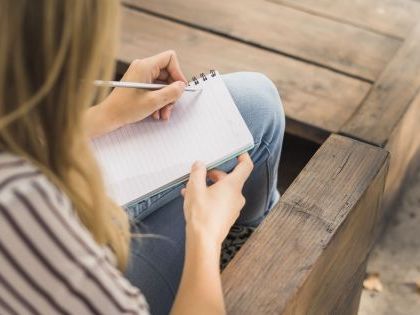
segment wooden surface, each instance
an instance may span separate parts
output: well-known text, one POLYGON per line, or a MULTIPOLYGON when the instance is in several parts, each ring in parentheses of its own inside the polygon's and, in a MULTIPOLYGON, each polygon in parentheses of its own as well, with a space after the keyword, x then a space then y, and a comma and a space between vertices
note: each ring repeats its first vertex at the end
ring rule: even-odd
POLYGON ((349 74, 369 80, 375 80, 399 47, 401 41, 393 37, 369 31, 352 25, 321 17, 272 2, 257 0, 236 0, 224 1, 222 6, 219 1, 197 0, 123 0, 124 3, 189 24, 270 49, 349 74))
POLYGON ((217 69, 222 73, 238 71, 256 71, 264 73, 275 82, 280 91, 288 121, 286 131, 317 142, 323 142, 331 132, 337 132, 342 125, 349 119, 367 93, 371 85, 367 83, 339 74, 335 72, 267 51, 169 21, 160 19, 146 14, 125 8, 122 13, 122 29, 131 31, 121 33, 118 58, 122 63, 127 64, 137 58, 149 56, 168 49, 174 49, 179 57, 184 71, 189 77, 201 72, 207 72, 211 69, 217 69))
MULTIPOLYGON (((282 197, 279 206, 270 214, 224 271, 222 277, 228 313, 233 314, 332 314, 334 310, 342 310, 343 305, 355 305, 356 301, 350 301, 342 296, 350 286, 356 291, 360 290, 360 274, 376 235, 375 227, 382 216, 379 210, 380 199, 383 191, 389 156, 385 150, 343 137, 334 135, 326 141, 282 197)), ((358 292, 351 291, 348 296, 358 297, 358 292)))
POLYGON ((419 20, 420 14, 420 2, 408 0, 335 0, 268 0, 310 13, 346 23, 384 34, 404 39, 419 20))
POLYGON ((389 151, 391 156, 389 171, 386 183, 383 204, 384 210, 388 215, 392 215, 392 210, 396 209, 393 204, 397 201, 402 189, 406 187, 405 180, 411 176, 410 172, 417 169, 420 165, 420 91, 408 108, 403 117, 388 139, 385 149, 389 151))
POLYGON ((363 282, 366 276, 366 272, 367 264, 368 259, 366 258, 365 262, 359 265, 356 271, 353 275, 351 279, 346 283, 344 288, 339 294, 336 304, 330 313, 330 314, 349 315, 354 315, 358 314, 359 306, 362 292, 363 282))
POLYGON ((416 94, 420 89, 420 22, 410 34, 400 49, 375 83, 369 94, 357 111, 341 129, 341 133, 349 136, 358 139, 383 147, 385 146, 392 133, 398 125, 402 117, 416 94))
POLYGON ((329 0, 233 0, 224 2, 200 0, 176 0, 170 1, 122 0, 126 7, 123 11, 121 45, 119 55, 120 65, 127 65, 132 59, 144 57, 168 49, 175 49, 178 53, 185 70, 189 76, 215 67, 223 73, 242 70, 263 72, 274 81, 281 93, 287 118, 287 132, 321 143, 332 133, 338 132, 363 141, 384 147, 406 110, 415 93, 420 80, 419 67, 420 32, 418 27, 409 35, 420 14, 420 1, 404 0, 367 0, 361 1, 329 0))

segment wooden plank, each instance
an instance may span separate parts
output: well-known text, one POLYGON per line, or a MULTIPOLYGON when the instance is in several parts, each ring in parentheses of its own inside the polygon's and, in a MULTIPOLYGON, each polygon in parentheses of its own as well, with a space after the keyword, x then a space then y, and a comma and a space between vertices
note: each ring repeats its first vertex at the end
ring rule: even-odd
POLYGON ((420 117, 420 93, 418 93, 401 120, 389 138, 385 148, 391 153, 391 158, 388 176, 386 182, 383 204, 384 210, 387 215, 391 215, 400 194, 401 190, 405 188, 405 181, 410 178, 411 172, 414 172, 420 165, 420 125, 419 121, 420 117))
MULTIPOLYGON (((375 227, 382 216, 379 207, 384 185, 388 162, 388 154, 385 150, 341 136, 332 135, 322 146, 282 197, 277 208, 270 213, 262 224, 235 257, 222 274, 222 278, 228 314, 334 314, 334 310, 341 310, 344 304, 355 305, 357 301, 343 301, 349 287, 354 287, 356 291, 362 289, 357 283, 363 265, 377 235, 375 227)), ((349 294, 357 298, 358 293, 349 294)))
POLYGON ((392 132, 397 126, 420 87, 420 22, 405 41, 403 45, 381 75, 375 84, 367 97, 355 113, 343 127, 341 133, 357 139, 383 147, 385 146, 392 132))
POLYGON ((357 315, 359 307, 363 286, 363 280, 365 279, 366 273, 367 263, 368 259, 366 259, 357 269, 352 278, 345 284, 345 288, 340 292, 342 293, 339 297, 336 305, 329 314, 350 315, 357 315))
POLYGON ((280 91, 288 120, 286 131, 317 142, 323 142, 330 132, 335 132, 352 114, 370 89, 370 84, 324 69, 253 47, 181 25, 127 9, 122 9, 122 31, 118 59, 126 65, 135 59, 149 56, 168 49, 176 50, 184 70, 188 76, 202 72, 207 72, 211 69, 217 69, 222 73, 238 71, 256 71, 264 73, 273 80, 280 91))
POLYGON ((311 13, 344 22, 373 31, 404 39, 419 20, 420 12, 420 3, 410 0, 359 0, 355 1, 341 0, 268 0, 274 2, 311 13))
POLYGON ((197 26, 251 43, 265 47, 359 77, 374 81, 394 54, 400 44, 400 40, 353 26, 328 19, 270 2, 263 2, 259 0, 232 0, 223 2, 203 0, 174 0, 170 1, 162 0, 124 0, 124 3, 197 26))

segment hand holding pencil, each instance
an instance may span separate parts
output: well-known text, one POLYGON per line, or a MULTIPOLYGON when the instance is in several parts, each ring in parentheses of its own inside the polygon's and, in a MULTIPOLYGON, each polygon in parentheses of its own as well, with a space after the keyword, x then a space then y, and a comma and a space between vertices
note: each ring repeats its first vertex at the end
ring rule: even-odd
MULTIPOLYGON (((161 119, 165 120, 169 119, 174 102, 179 98, 186 87, 187 80, 181 70, 177 56, 174 51, 167 51, 148 58, 133 61, 121 81, 149 83, 151 84, 157 81, 164 82, 169 85, 154 91, 147 91, 135 89, 114 89, 110 96, 114 100, 119 103, 123 102, 125 107, 129 107, 133 117, 137 120, 141 120, 150 115, 157 120, 161 119), (132 114, 137 112, 137 116, 132 114), (181 82, 185 83, 184 86, 181 82)), ((127 112, 128 108, 122 110, 127 112)), ((131 118, 127 120, 133 122, 131 118)))
POLYGON ((109 132, 125 125, 139 121, 151 115, 155 120, 169 120, 173 106, 185 90, 196 90, 196 87, 187 87, 187 81, 181 70, 176 56, 173 51, 167 51, 160 54, 144 59, 133 61, 120 82, 111 83, 105 82, 97 82, 96 85, 107 86, 133 87, 131 88, 116 88, 99 104, 91 108, 88 112, 89 119, 88 134, 93 137, 109 132), (168 83, 166 85, 154 85, 156 81, 168 83))

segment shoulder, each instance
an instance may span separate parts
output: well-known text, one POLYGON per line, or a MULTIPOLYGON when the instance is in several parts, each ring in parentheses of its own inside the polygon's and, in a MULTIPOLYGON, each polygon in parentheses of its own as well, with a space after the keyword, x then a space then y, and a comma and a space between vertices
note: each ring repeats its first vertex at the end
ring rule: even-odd
POLYGON ((7 153, 0 153, 0 240, 8 242, 12 242, 39 240, 45 236, 50 239, 62 234, 63 225, 70 225, 77 227, 80 223, 69 199, 59 188, 55 185, 34 165, 23 158, 7 153))
POLYGON ((68 311, 80 314, 88 313, 109 314, 124 313, 147 314, 147 303, 139 290, 131 285, 115 267, 103 247, 99 246, 77 216, 68 198, 51 181, 29 162, 17 157, 0 153, 0 279, 8 284, 9 290, 21 298, 15 303, 17 308, 27 308, 30 314, 37 310, 41 313, 64 313, 68 311), (65 299, 65 304, 53 302, 65 299), (34 299, 26 299, 30 295, 34 299))
POLYGON ((14 205, 18 202, 22 203, 27 206, 33 206, 37 207, 39 203, 33 200, 42 198, 45 203, 49 204, 55 208, 67 211, 71 211, 71 203, 65 194, 56 186, 35 166, 30 162, 21 157, 11 154, 2 152, 0 155, 0 205, 7 208, 10 205, 14 205))
POLYGON ((67 247, 74 251, 77 247, 77 243, 71 242, 72 239, 79 239, 97 255, 102 256, 104 251, 94 240, 90 233, 81 222, 74 209, 70 200, 65 193, 54 184, 32 163, 22 158, 6 153, 0 153, 0 239, 10 241, 20 239, 25 236, 29 239, 34 238, 39 241, 44 238, 49 241, 55 241, 62 248, 67 247))

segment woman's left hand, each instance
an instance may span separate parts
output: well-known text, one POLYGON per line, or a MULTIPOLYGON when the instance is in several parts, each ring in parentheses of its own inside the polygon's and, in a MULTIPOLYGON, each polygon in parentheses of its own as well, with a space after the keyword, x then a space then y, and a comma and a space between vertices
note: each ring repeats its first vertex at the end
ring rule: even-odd
POLYGON ((157 120, 161 119, 165 120, 169 119, 173 105, 183 93, 187 81, 180 68, 178 60, 174 51, 167 51, 148 58, 133 61, 121 81, 126 81, 148 83, 152 83, 157 81, 169 84, 167 87, 154 91, 126 88, 115 88, 104 101, 88 110, 87 119, 88 134, 92 137, 107 133, 124 125, 141 120, 151 115, 157 120))

